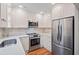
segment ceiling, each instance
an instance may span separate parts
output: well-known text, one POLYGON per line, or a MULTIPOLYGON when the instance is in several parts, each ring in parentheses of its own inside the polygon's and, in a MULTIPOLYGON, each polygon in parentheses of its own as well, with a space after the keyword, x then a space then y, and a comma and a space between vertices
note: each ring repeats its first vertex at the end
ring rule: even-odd
POLYGON ((34 14, 41 12, 47 13, 51 13, 52 8, 52 4, 50 3, 13 3, 11 4, 13 9, 14 8, 15 8, 19 6, 20 5, 22 5, 24 10, 25 10, 30 13, 36 13, 34 14))

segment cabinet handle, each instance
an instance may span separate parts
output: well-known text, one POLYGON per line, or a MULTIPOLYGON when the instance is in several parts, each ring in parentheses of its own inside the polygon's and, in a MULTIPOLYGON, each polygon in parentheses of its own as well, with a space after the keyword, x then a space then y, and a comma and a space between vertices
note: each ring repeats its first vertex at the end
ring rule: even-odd
POLYGON ((3 18, 0 19, 5 22, 7 21, 3 18))

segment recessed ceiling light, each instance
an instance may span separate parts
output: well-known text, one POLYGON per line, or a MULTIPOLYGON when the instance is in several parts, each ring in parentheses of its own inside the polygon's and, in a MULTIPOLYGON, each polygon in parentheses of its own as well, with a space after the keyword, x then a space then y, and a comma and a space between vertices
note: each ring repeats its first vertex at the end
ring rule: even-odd
POLYGON ((21 5, 18 6, 19 8, 23 8, 23 6, 21 5))
POLYGON ((52 3, 50 4, 55 5, 57 3, 52 3))
POLYGON ((42 15, 45 13, 42 11, 39 13, 42 15))

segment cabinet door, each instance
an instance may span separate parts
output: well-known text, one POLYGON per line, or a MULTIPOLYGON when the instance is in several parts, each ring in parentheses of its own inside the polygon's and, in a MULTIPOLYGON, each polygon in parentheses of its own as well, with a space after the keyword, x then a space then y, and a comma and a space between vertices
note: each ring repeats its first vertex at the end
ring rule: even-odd
POLYGON ((44 28, 44 20, 42 19, 38 19, 38 27, 40 28, 44 28))
POLYGON ((1 3, 0 5, 0 28, 1 26, 1 3))
POLYGON ((24 37, 20 37, 20 40, 24 49, 24 51, 28 52, 29 50, 29 36, 22 36, 24 37))
POLYGON ((41 19, 37 19, 39 20, 39 28, 51 28, 51 16, 48 14, 44 14, 46 15, 43 15, 41 19))
POLYGON ((51 18, 50 14, 48 14, 44 15, 44 19, 43 17, 44 22, 43 26, 46 28, 51 28, 51 18))
POLYGON ((41 41, 40 39, 41 43, 41 47, 43 47, 49 50, 50 52, 51 50, 51 35, 50 35, 47 33, 44 34, 43 32, 41 35, 41 41))
POLYGON ((0 27, 6 27, 7 25, 7 4, 5 3, 1 3, 0 8, 1 12, 0 13, 1 18, 0 16, 1 20, 0 18, 1 23, 0 27))
POLYGON ((22 28, 26 28, 28 25, 27 15, 25 11, 22 9, 16 8, 12 8, 11 17, 11 26, 14 27, 19 28, 17 27, 22 28))

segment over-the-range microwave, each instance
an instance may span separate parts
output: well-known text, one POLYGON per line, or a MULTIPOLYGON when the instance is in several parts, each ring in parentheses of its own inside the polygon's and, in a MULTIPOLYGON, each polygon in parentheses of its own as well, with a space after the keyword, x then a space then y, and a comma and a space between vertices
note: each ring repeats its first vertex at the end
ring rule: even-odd
POLYGON ((30 21, 28 21, 28 27, 31 28, 37 28, 38 26, 38 22, 30 21))

